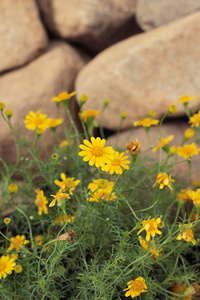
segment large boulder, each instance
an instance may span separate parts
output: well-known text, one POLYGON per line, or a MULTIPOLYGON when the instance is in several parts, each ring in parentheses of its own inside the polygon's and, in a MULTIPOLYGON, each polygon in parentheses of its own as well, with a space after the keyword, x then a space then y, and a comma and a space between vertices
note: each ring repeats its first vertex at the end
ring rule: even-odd
MULTIPOLYGON (((199 41, 200 35, 200 12, 198 12, 151 31, 132 37, 113 46, 107 49, 94 58, 91 62, 82 69, 76 80, 76 89, 79 95, 84 92, 89 96, 85 108, 101 109, 105 98, 109 98, 111 101, 105 112, 103 126, 115 130, 119 127, 120 117, 121 112, 128 112, 128 117, 124 122, 122 128, 131 128, 134 121, 144 118, 150 109, 154 109, 157 113, 158 118, 165 114, 169 106, 174 100, 179 98, 183 95, 200 95, 200 45, 199 41)), ((183 114, 184 110, 182 105, 178 104, 179 114, 183 114)))
MULTIPOLYGON (((24 67, 1 76, 0 81, 0 100, 6 104, 6 109, 13 109, 13 115, 11 119, 13 127, 16 129, 20 126, 20 135, 32 139, 34 135, 33 132, 25 128, 24 121, 26 114, 31 110, 35 111, 39 110, 52 118, 58 117, 57 116, 55 103, 50 100, 61 92, 65 91, 70 92, 74 89, 74 81, 78 72, 84 65, 88 61, 88 57, 71 46, 64 42, 52 42, 46 52, 38 58, 24 67)), ((2 157, 8 162, 12 163, 15 159, 15 149, 8 125, 1 118, 0 135, 0 156, 2 157)), ((48 129, 44 134, 44 139, 46 144, 49 149, 53 149, 53 145, 55 141, 55 136, 48 129)), ((78 120, 77 111, 77 103, 73 97, 70 101, 72 114, 75 121, 78 120)), ((63 110, 61 110, 62 117, 67 118, 63 110)), ((66 118, 67 125, 69 123, 66 118)))
POLYGON ((0 52, 0 72, 15 68, 23 65, 28 62, 29 62, 42 53, 45 49, 47 47, 48 41, 47 35, 43 25, 40 20, 38 8, 34 0, 0 0, 0 21, 1 19, 0 34, 1 43, 0 52))
POLYGON ((141 31, 135 21, 135 6, 136 0, 103 0, 99 1, 93 0, 47 0, 37 0, 39 7, 40 7, 44 22, 49 30, 55 35, 64 38, 68 40, 86 45, 90 49, 97 51, 104 49, 112 44, 141 31))
POLYGON ((136 18, 138 23, 143 30, 147 31, 163 25, 169 23, 187 15, 195 12, 200 9, 200 1, 194 0, 166 0, 138 0, 136 7, 136 18))

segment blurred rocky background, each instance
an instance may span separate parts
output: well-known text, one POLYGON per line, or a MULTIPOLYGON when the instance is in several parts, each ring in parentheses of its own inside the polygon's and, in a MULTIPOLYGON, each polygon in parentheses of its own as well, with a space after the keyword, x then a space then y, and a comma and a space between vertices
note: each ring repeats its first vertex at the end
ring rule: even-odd
MULTIPOLYGON (((156 118, 161 118, 174 99, 178 99, 181 95, 200 96, 200 0, 80 0, 0 0, 0 102, 6 103, 6 108, 13 110, 12 122, 14 127, 21 126, 21 134, 32 135, 24 126, 24 118, 29 110, 39 110, 51 117, 56 117, 55 106, 50 100, 59 93, 64 91, 71 92, 75 90, 77 94, 70 103, 73 116, 77 120, 79 99, 81 94, 87 94, 89 98, 84 108, 102 109, 104 99, 110 99, 103 122, 104 128, 114 133, 118 128, 122 112, 127 112, 128 116, 123 124, 123 130, 129 131, 133 127, 133 122, 145 117, 150 109, 156 110, 156 118)), ((14 148, 9 128, 1 119, 0 134, 0 154, 7 162, 12 162, 14 158, 14 148)), ((178 111, 171 121, 169 133, 180 135, 180 128, 188 127, 186 119, 181 118, 184 114, 183 105, 178 105, 178 111)), ((136 137, 140 140, 141 129, 133 133, 132 140, 136 137)), ((152 137, 152 144, 157 144, 158 134, 154 133, 152 137)), ((53 136, 48 136, 46 140, 49 147, 53 142, 53 136)), ((118 140, 123 141, 123 137, 118 140)))

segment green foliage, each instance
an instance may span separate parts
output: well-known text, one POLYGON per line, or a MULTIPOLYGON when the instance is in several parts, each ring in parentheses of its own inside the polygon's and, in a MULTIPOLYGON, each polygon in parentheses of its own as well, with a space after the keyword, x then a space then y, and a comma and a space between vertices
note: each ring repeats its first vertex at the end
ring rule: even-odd
MULTIPOLYGON (((139 152, 127 158, 131 162, 127 171, 123 170, 122 174, 111 174, 103 172, 100 167, 91 166, 79 156, 79 144, 83 141, 84 135, 78 132, 71 117, 68 105, 69 100, 62 101, 72 124, 67 128, 62 124, 68 143, 63 147, 59 147, 60 139, 54 127, 53 131, 59 143, 54 145, 55 156, 48 152, 43 142, 43 134, 37 132, 37 128, 32 132, 35 137, 33 142, 20 137, 19 132, 12 127, 12 118, 6 116, 0 106, 1 113, 4 120, 10 127, 16 146, 17 159, 14 165, 10 166, 0 157, 1 187, 1 199, 0 248, 2 257, 14 253, 19 255, 15 262, 23 268, 21 273, 17 273, 13 270, 3 278, 1 260, 0 264, 0 299, 10 300, 12 299, 71 300, 75 299, 118 300, 126 299, 124 290, 128 282, 142 276, 148 289, 136 298, 150 300, 174 299, 173 295, 177 295, 175 299, 186 299, 183 291, 179 296, 171 289, 176 284, 184 284, 191 289, 191 282, 199 283, 200 267, 199 240, 199 205, 192 205, 191 199, 187 202, 176 201, 177 194, 190 183, 191 169, 187 180, 183 183, 179 182, 173 175, 173 166, 179 163, 175 154, 171 152, 169 147, 161 148, 159 162, 154 158, 143 156, 139 152), (109 197, 106 202, 105 193, 95 201, 91 201, 91 197, 102 188, 92 191, 87 186, 95 179, 106 179, 113 182, 113 188, 109 192, 109 197), (70 186, 65 189, 55 184, 55 180, 59 180, 62 173, 68 178, 72 178, 73 184, 78 180, 70 194, 70 186), (149 236, 150 240, 146 242, 146 234, 151 230, 141 223, 155 218, 155 228, 162 233, 149 236), (14 247, 8 251, 13 237, 24 235, 29 242, 21 246, 19 250, 14 247), (171 174, 175 182, 167 177, 168 181, 165 180, 163 190, 157 176, 159 172, 171 174), (39 214, 37 202, 42 199, 48 201, 47 207, 48 213, 39 214), (54 195, 58 195, 59 190, 64 194, 70 195, 70 200, 63 196, 57 199, 54 206, 49 207, 54 195), (188 233, 186 229, 193 230, 194 241, 186 239, 188 233), (13 192, 9 189, 11 183, 17 183, 19 189, 13 192), (146 248, 141 246, 138 238, 139 234, 146 243, 146 248), (180 234, 182 228, 185 233, 180 240, 176 239, 180 234), (37 196, 36 189, 43 191, 43 196, 37 196), (192 222, 191 217, 193 212, 197 212, 196 218, 192 222), (41 244, 35 239, 38 235, 42 235, 41 244), (9 217, 11 222, 7 224, 3 221, 5 217, 9 217), (165 150, 166 158, 164 164, 161 158, 165 150), (178 224, 188 224, 188 228, 180 227, 178 224), (112 192, 115 199, 111 200, 112 192)), ((88 129, 82 120, 85 137, 90 136, 96 124, 93 117, 89 116, 88 129)), ((118 129, 116 144, 117 145, 123 118, 118 129)), ((160 134, 163 120, 170 112, 169 110, 160 122, 160 134)), ((115 148, 120 152, 125 151, 125 147, 121 149, 115 148)), ((104 138, 103 127, 100 131, 104 138)), ((190 158, 186 159, 191 167, 190 158)), ((193 295, 191 299, 195 299, 195 289, 193 295)), ((146 129, 148 139, 149 128, 146 129)), ((150 144, 149 153, 153 149, 150 144)), ((189 110, 185 104, 188 114, 189 110)))

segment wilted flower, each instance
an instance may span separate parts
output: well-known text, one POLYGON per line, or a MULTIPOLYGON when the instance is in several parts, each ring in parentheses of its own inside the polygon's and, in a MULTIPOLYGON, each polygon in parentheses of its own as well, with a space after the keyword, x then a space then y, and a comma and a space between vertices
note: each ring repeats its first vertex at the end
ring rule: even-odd
POLYGON ((126 145, 127 151, 125 152, 132 154, 130 155, 135 156, 140 152, 141 146, 137 139, 136 138, 136 142, 131 142, 127 144, 126 145))
POLYGON ((177 237, 176 239, 179 240, 183 239, 184 240, 187 242, 192 242, 194 246, 196 244, 196 240, 194 238, 193 234, 193 230, 189 228, 193 227, 192 226, 192 224, 179 224, 180 229, 180 233, 177 237))
POLYGON ((170 182, 175 182, 175 180, 171 178, 171 173, 169 176, 165 173, 160 172, 157 177, 156 181, 153 185, 152 187, 153 187, 157 184, 158 184, 160 185, 160 189, 162 189, 166 186, 168 186, 170 189, 171 191, 172 189, 170 182))
POLYGON ((158 230, 158 228, 161 223, 161 227, 163 227, 163 221, 162 223, 161 218, 157 218, 157 219, 149 217, 147 220, 142 221, 143 228, 140 229, 137 234, 139 234, 143 231, 145 230, 147 234, 146 235, 146 240, 149 241, 151 236, 154 237, 155 237, 155 234, 161 234, 161 232, 162 231, 158 230))

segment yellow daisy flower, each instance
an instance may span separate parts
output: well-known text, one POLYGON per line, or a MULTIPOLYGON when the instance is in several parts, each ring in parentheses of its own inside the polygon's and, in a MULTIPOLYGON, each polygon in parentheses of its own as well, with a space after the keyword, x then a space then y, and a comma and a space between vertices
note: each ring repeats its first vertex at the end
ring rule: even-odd
POLYGON ((59 148, 60 149, 64 147, 67 147, 69 145, 69 141, 67 140, 63 140, 59 145, 58 149, 59 148))
POLYGON ((199 109, 198 113, 194 114, 193 116, 189 118, 189 122, 187 123, 191 124, 191 127, 199 127, 200 123, 200 111, 199 109))
POLYGON ((49 126, 50 128, 54 128, 63 123, 64 121, 64 119, 55 119, 51 118, 47 120, 49 120, 49 126))
POLYGON ((75 182, 74 177, 65 177, 67 176, 63 173, 61 173, 60 176, 62 180, 63 181, 55 180, 54 183, 62 189, 62 192, 64 192, 68 191, 70 195, 73 195, 73 192, 76 186, 79 184, 80 180, 76 180, 75 182))
POLYGON ((58 218, 53 220, 53 223, 56 224, 58 223, 63 224, 66 222, 70 223, 68 222, 74 222, 72 221, 76 218, 73 216, 71 216, 67 215, 67 217, 64 215, 59 215, 58 218))
POLYGON ((166 138, 161 138, 160 142, 159 140, 158 142, 158 146, 156 146, 155 149, 154 147, 152 151, 155 152, 159 150, 160 148, 164 148, 165 146, 169 144, 169 142, 170 142, 174 139, 174 135, 171 135, 166 138))
POLYGON ((148 242, 140 236, 139 237, 139 242, 142 247, 143 248, 147 251, 151 250, 150 251, 150 254, 153 254, 153 256, 156 260, 160 254, 160 253, 163 249, 161 248, 157 250, 156 251, 155 243, 154 241, 150 241, 148 242))
POLYGON ((134 280, 132 280, 127 283, 128 287, 129 288, 127 288, 122 291, 128 291, 125 293, 125 297, 127 297, 131 296, 133 298, 138 296, 143 292, 147 292, 147 287, 145 283, 145 281, 143 277, 139 277, 134 280))
POLYGON ((194 205, 196 205, 200 206, 200 189, 198 189, 195 191, 194 191, 190 189, 187 193, 187 194, 190 200, 191 199, 193 201, 194 205))
POLYGON ((57 200, 58 204, 60 200, 66 199, 70 199, 70 198, 69 194, 65 193, 64 194, 61 188, 56 194, 57 195, 49 195, 52 196, 54 199, 53 200, 49 205, 49 207, 51 207, 55 206, 57 200))
POLYGON ((107 161, 108 163, 109 159, 114 152, 113 148, 111 147, 103 147, 105 146, 106 140, 99 137, 96 138, 96 139, 93 137, 91 137, 91 142, 85 139, 84 138, 83 142, 85 145, 82 144, 79 146, 82 151, 79 152, 79 156, 83 156, 84 157, 83 160, 85 161, 89 161, 89 164, 90 166, 95 165, 97 168, 103 166, 107 161))
POLYGON ((5 110, 5 113, 8 118, 10 118, 12 116, 13 112, 11 109, 7 109, 9 110, 5 110))
POLYGON ((43 244, 44 236, 40 234, 41 235, 37 235, 35 238, 36 245, 39 246, 43 244))
POLYGON ((42 114, 39 109, 37 112, 31 111, 26 115, 24 122, 26 124, 26 128, 30 130, 35 130, 41 128, 39 129, 47 130, 45 129, 49 128, 49 119, 45 118, 48 116, 46 114, 42 114))
POLYGON ((156 182, 154 183, 152 187, 153 187, 157 184, 161 185, 160 186, 160 189, 162 189, 166 186, 168 186, 170 189, 171 191, 172 189, 170 182, 175 182, 175 180, 173 179, 171 179, 171 173, 169 176, 165 173, 160 172, 157 176, 156 182))
POLYGON ((179 201, 185 201, 185 202, 189 200, 190 199, 191 199, 190 195, 190 191, 193 191, 189 189, 182 189, 181 192, 178 193, 176 197, 176 200, 179 201))
POLYGON ((161 234, 161 232, 162 231, 158 230, 159 225, 163 226, 162 225, 163 223, 160 218, 157 218, 157 219, 149 217, 147 220, 142 221, 143 228, 140 229, 137 234, 139 234, 143 231, 145 230, 147 234, 146 235, 146 240, 149 241, 151 236, 154 237, 155 237, 155 234, 161 234))
POLYGON ((148 118, 145 118, 139 121, 135 121, 133 124, 133 126, 136 126, 134 127, 140 126, 147 127, 147 128, 153 125, 158 125, 159 121, 160 120, 149 118, 151 117, 146 117, 148 118))
POLYGON ((200 149, 198 149, 195 143, 191 143, 193 144, 184 145, 182 148, 181 146, 177 148, 176 152, 178 156, 182 156, 186 159, 190 158, 195 155, 198 155, 198 153, 200 150, 200 149))
POLYGON ((184 103, 188 103, 189 102, 197 99, 197 97, 196 96, 192 96, 184 95, 182 96, 178 99, 173 101, 176 102, 180 102, 184 104, 184 103))
POLYGON ((10 238, 11 242, 9 247, 8 250, 9 251, 13 249, 16 249, 17 251, 24 247, 24 245, 29 243, 29 240, 26 240, 26 239, 25 235, 17 235, 16 237, 12 237, 10 238))
POLYGON ((35 201, 34 201, 35 203, 38 207, 38 215, 42 215, 43 211, 45 213, 43 214, 48 214, 48 209, 46 205, 48 202, 45 196, 44 197, 44 193, 43 190, 37 189, 34 191, 37 193, 37 197, 35 201))
POLYGON ((126 159, 129 157, 126 155, 124 155, 124 152, 120 153, 117 151, 116 150, 108 162, 102 167, 102 171, 109 172, 110 172, 111 176, 114 173, 118 174, 122 174, 123 168, 128 170, 129 168, 128 164, 130 164, 130 161, 126 159))
POLYGON ((193 227, 192 226, 192 224, 179 224, 180 230, 180 234, 178 235, 176 239, 179 240, 183 239, 184 240, 187 242, 192 242, 194 246, 196 244, 196 240, 194 238, 193 234, 193 230, 189 228, 193 227))
POLYGON ((172 104, 171 106, 170 104, 168 111, 172 114, 176 112, 177 111, 177 107, 176 106, 172 104))
POLYGON ((92 201, 97 202, 104 201, 108 202, 106 201, 111 201, 116 199, 116 196, 114 192, 110 193, 112 192, 108 189, 100 189, 95 192, 91 193, 87 199, 87 201, 94 202, 92 201))
POLYGON ((3 110, 5 108, 5 104, 2 102, 0 102, 0 110, 3 110))
POLYGON ((66 92, 62 92, 61 94, 60 92, 58 96, 53 98, 52 101, 57 102, 57 103, 60 102, 67 100, 68 100, 76 94, 76 92, 68 93, 66 92))
POLYGON ((136 142, 132 142, 132 140, 130 143, 126 144, 127 151, 126 152, 130 154, 132 155, 130 156, 135 156, 140 152, 141 146, 137 139, 136 138, 136 142))
POLYGON ((112 191, 114 184, 114 182, 106 180, 107 179, 94 179, 96 180, 92 180, 94 181, 88 185, 88 189, 89 189, 93 192, 94 192, 101 189, 102 190, 106 190, 104 189, 111 191, 112 191))
POLYGON ((10 193, 14 193, 17 192, 18 188, 18 186, 16 184, 12 183, 9 185, 9 189, 10 193))
POLYGON ((94 117, 98 115, 99 115, 100 111, 99 111, 92 109, 88 109, 87 111, 83 111, 79 114, 84 123, 86 123, 88 118, 90 117, 94 117))
POLYGON ((187 138, 187 140, 192 138, 193 137, 195 133, 193 129, 189 128, 186 130, 185 129, 184 136, 186 140, 187 138))
POLYGON ((9 274, 11 274, 14 269, 16 264, 14 258, 12 258, 8 255, 4 256, 3 255, 0 259, 0 279, 3 278, 4 278, 9 274))
POLYGON ((14 271, 17 273, 21 273, 23 269, 21 265, 15 265, 14 271))

